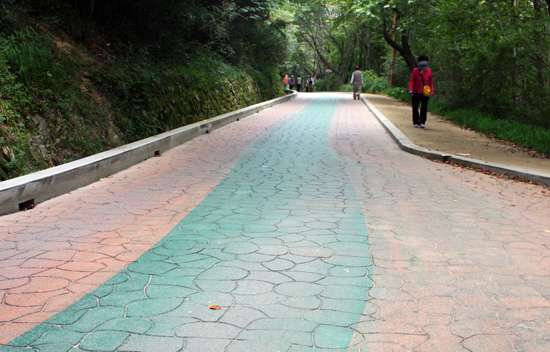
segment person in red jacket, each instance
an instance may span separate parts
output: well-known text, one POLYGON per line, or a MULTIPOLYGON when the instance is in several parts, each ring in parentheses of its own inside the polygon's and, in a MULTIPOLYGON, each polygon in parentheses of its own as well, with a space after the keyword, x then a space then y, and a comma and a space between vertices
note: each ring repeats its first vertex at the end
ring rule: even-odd
POLYGON ((433 80, 431 69, 427 68, 428 64, 428 57, 424 55, 418 56, 418 67, 413 69, 409 86, 409 94, 412 98, 413 122, 414 127, 425 128, 426 118, 427 120, 428 101, 434 95, 433 80), (430 87, 430 93, 427 97, 423 92, 423 89, 426 85, 430 87), (419 111, 419 105, 420 107, 420 114, 419 111))

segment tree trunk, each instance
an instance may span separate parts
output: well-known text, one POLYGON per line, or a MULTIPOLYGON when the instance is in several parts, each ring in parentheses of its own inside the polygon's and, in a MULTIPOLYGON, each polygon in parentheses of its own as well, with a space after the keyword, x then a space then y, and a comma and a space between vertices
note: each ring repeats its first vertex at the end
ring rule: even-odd
POLYGON ((360 33, 359 38, 363 47, 365 55, 365 68, 366 70, 370 70, 370 59, 371 55, 370 46, 370 34, 368 26, 366 23, 362 23, 362 28, 360 27, 359 29, 360 33))
POLYGON ((344 26, 345 40, 340 42, 335 38, 333 36, 329 36, 329 38, 335 45, 338 48, 340 55, 341 70, 334 70, 330 64, 326 65, 331 68, 337 75, 338 79, 338 85, 340 86, 344 83, 346 76, 347 68, 349 64, 350 56, 351 52, 355 49, 356 40, 354 40, 353 32, 344 26))
MULTIPOLYGON (((541 55, 539 53, 535 53, 534 57, 535 65, 537 72, 537 79, 539 83, 542 87, 547 87, 548 85, 547 79, 545 74, 546 66, 541 55)), ((541 0, 533 0, 533 5, 535 12, 535 20, 539 21, 542 17, 542 4, 541 0)), ((534 35, 536 46, 536 50, 541 47, 541 49, 545 47, 544 38, 536 29, 534 35)))
POLYGON ((387 24, 383 9, 382 8, 383 30, 383 35, 386 42, 400 54, 405 61, 411 72, 417 65, 416 60, 414 56, 408 43, 408 35, 406 31, 402 31, 401 40, 401 45, 397 44, 392 38, 390 34, 387 29, 387 24))

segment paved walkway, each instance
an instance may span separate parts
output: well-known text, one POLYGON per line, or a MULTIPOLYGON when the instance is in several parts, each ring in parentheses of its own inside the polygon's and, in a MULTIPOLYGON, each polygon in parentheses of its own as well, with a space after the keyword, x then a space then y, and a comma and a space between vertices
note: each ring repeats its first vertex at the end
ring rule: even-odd
POLYGON ((97 183, 39 205, 31 211, 0 217, 0 351, 475 351, 550 351, 550 196, 539 186, 512 182, 432 162, 400 151, 362 102, 341 94, 303 94, 294 100, 225 127, 97 183))
POLYGON ((434 151, 477 160, 491 164, 497 164, 516 169, 528 170, 531 174, 536 173, 550 175, 550 158, 544 157, 533 151, 526 150, 511 143, 497 140, 477 132, 466 129, 436 114, 428 113, 427 128, 423 129, 413 127, 411 117, 412 113, 410 104, 404 102, 397 99, 381 95, 363 94, 363 98, 366 99, 417 146, 434 151))

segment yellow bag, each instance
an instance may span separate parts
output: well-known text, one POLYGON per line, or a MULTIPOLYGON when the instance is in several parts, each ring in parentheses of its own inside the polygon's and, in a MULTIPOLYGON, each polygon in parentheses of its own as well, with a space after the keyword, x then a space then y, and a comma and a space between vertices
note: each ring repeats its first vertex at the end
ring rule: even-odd
POLYGON ((419 72, 420 74, 423 86, 423 90, 422 92, 424 96, 429 97, 431 94, 431 89, 429 85, 425 85, 423 77, 422 72, 419 72))
POLYGON ((424 85, 423 88, 423 95, 427 97, 429 97, 431 95, 431 91, 430 86, 426 85, 424 85))

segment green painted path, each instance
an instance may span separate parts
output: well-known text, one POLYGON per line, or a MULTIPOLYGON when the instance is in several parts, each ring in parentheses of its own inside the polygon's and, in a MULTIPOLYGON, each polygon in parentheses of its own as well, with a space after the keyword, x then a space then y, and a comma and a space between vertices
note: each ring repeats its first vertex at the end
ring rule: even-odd
POLYGON ((0 348, 0 351, 252 351, 342 351, 361 342, 361 335, 354 335, 357 324, 366 318, 367 294, 372 285, 372 264, 366 220, 352 185, 337 156, 328 145, 328 134, 339 100, 321 96, 266 133, 213 191, 164 238, 137 260, 100 287, 64 311, 0 348), (208 305, 220 305, 220 310, 209 309, 208 305))

